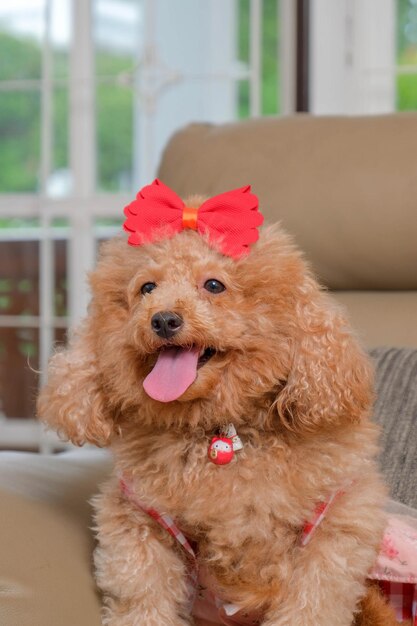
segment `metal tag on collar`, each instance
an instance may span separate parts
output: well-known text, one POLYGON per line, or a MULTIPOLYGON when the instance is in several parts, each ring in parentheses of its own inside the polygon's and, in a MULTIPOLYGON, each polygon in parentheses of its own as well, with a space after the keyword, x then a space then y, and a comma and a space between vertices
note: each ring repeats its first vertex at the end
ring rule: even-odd
POLYGON ((242 441, 238 435, 235 427, 232 422, 224 426, 223 426, 220 433, 222 437, 226 437, 232 441, 233 449, 234 452, 241 450, 243 447, 242 441))

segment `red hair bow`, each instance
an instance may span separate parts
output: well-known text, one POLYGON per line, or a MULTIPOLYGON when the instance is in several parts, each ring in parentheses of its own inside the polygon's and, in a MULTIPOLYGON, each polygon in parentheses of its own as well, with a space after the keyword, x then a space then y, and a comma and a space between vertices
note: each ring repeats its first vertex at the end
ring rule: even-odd
POLYGON ((224 255, 238 258, 248 253, 250 244, 258 240, 257 227, 263 223, 263 217, 258 210, 258 197, 250 192, 250 185, 215 196, 204 202, 199 208, 187 207, 178 195, 157 179, 150 185, 146 186, 139 191, 134 201, 124 208, 124 213, 127 218, 123 226, 129 234, 128 243, 135 246, 150 242, 157 238, 157 231, 163 229, 164 236, 172 236, 186 228, 192 229, 203 235, 208 235, 209 240, 216 241, 224 255))

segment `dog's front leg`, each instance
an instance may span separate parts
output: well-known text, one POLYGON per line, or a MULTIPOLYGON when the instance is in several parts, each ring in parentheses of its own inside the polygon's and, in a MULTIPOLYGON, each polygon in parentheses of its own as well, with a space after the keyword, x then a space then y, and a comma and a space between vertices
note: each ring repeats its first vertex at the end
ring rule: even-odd
POLYGON ((327 534, 319 529, 309 545, 299 549, 295 559, 295 566, 277 601, 273 600, 263 626, 352 626, 359 602, 365 593, 365 577, 376 556, 376 548, 366 542, 360 544, 353 533, 341 532, 327 534))
POLYGON ((170 537, 162 533, 152 520, 124 498, 116 482, 107 486, 101 495, 95 498, 96 518, 98 545, 95 552, 96 577, 98 585, 104 595, 103 626, 188 626, 193 623, 189 614, 188 602, 189 592, 187 580, 187 567, 180 555, 174 548, 170 537))

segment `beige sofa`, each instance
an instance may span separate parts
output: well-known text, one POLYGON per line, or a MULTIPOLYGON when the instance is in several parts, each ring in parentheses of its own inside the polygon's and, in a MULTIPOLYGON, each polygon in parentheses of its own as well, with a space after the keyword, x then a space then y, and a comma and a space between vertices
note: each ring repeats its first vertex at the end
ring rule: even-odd
POLYGON ((179 132, 168 144, 159 171, 159 177, 181 195, 200 193, 211 195, 249 183, 259 196, 261 209, 269 223, 280 220, 307 255, 323 284, 336 291, 335 295, 348 309, 351 319, 368 346, 392 345, 417 346, 417 113, 374 117, 321 117, 299 116, 284 118, 266 118, 222 126, 195 124, 179 132))
MULTIPOLYGON (((160 169, 160 178, 181 194, 202 193, 210 195, 250 182, 259 197, 268 222, 280 220, 305 251, 321 280, 347 308, 356 327, 368 346, 384 345, 417 347, 417 114, 370 118, 311 118, 306 116, 277 119, 264 119, 224 126, 194 125, 178 133, 167 146, 160 169)), ((87 501, 108 474, 111 462, 107 453, 79 451, 51 457, 14 453, 0 453, 0 625, 5 626, 98 626, 100 599, 95 589, 92 573, 93 536, 91 514, 87 501)), ((395 481, 412 471, 413 454, 410 450, 407 463, 395 467, 395 481)), ((392 356, 384 354, 383 383, 390 373, 392 356)), ((406 446, 411 437, 401 428, 406 446)), ((406 362, 416 353, 408 350, 406 362)))

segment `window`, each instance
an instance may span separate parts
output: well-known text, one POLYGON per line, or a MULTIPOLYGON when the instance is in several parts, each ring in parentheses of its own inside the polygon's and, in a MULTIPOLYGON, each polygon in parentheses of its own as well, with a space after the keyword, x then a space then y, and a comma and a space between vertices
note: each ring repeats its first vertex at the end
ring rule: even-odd
POLYGON ((398 111, 417 110, 417 0, 399 0, 396 8, 397 12, 396 49, 396 107, 398 111))
POLYGON ((292 110, 291 86, 293 78, 287 68, 293 65, 293 5, 291 0, 154 0, 17 0, 0 6, 0 132, 2 143, 0 158, 0 447, 48 448, 56 444, 41 431, 33 419, 37 384, 45 380, 47 362, 53 346, 65 342, 67 329, 83 317, 89 297, 84 274, 94 263, 98 243, 120 229, 121 210, 140 186, 154 177, 164 144, 176 129, 194 120, 224 122, 255 115, 269 115, 292 110), (278 61, 285 58, 285 67, 278 61))
POLYGON ((260 115, 286 114, 307 108, 313 113, 377 113, 417 109, 417 0, 205 0, 16 0, 0 5, 0 140, 0 421, 0 447, 48 447, 49 441, 33 421, 36 387, 45 380, 47 362, 53 346, 65 342, 67 330, 84 316, 88 300, 85 272, 93 267, 98 243, 120 229, 122 209, 138 188, 154 177, 163 148, 174 131, 192 121, 225 122, 260 115))

